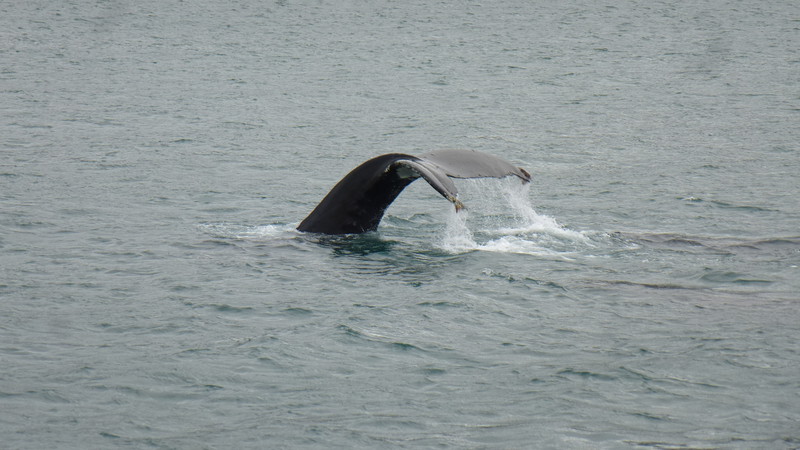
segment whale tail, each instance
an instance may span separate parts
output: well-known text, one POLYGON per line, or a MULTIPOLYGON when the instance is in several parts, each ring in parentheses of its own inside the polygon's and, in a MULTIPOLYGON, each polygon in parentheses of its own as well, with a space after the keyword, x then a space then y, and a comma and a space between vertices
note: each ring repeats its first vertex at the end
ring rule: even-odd
POLYGON ((440 194, 455 205, 457 211, 465 207, 458 198, 458 192, 451 178, 472 178, 516 176, 526 183, 532 178, 528 172, 500 158, 472 150, 441 150, 419 156, 396 153, 380 155, 361 164, 339 181, 317 206, 297 227, 298 231, 328 234, 355 234, 376 230, 386 210, 406 186, 418 178, 423 178, 440 194))

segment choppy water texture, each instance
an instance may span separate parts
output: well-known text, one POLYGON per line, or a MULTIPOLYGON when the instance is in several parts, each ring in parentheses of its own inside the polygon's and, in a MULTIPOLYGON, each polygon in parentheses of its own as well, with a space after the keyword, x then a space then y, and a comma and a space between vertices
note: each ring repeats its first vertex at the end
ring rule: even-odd
POLYGON ((795 448, 800 446, 800 302, 800 149, 800 7, 793 1, 591 2, 175 2, 33 1, 0 3, 0 447, 13 449, 42 448, 795 448), (305 236, 293 229, 341 176, 365 159, 389 151, 419 153, 446 147, 472 148, 502 156, 528 169, 535 179, 528 189, 513 180, 459 181, 467 213, 459 214, 423 182, 415 183, 395 202, 377 233, 346 237, 305 236))

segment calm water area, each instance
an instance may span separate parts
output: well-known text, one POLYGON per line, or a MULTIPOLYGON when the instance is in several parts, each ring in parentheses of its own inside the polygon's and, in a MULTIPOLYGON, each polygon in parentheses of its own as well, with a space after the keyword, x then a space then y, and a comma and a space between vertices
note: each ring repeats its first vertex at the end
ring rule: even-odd
POLYGON ((421 448, 740 449, 800 447, 800 5, 794 1, 404 1, 11 1, 0 2, 0 448, 14 449, 421 448), (389 209, 378 231, 356 236, 321 236, 294 229, 341 177, 364 160, 388 152, 419 154, 442 148, 469 148, 499 156, 529 170, 534 180, 527 186, 514 179, 456 180, 466 209, 459 213, 423 181, 412 183, 389 209))

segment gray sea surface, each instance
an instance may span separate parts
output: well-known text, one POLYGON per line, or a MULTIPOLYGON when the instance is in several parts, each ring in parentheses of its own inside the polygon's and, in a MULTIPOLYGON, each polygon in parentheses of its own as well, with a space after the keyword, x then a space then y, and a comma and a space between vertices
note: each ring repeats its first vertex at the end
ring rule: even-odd
POLYGON ((10 1, 0 2, 0 447, 9 449, 208 448, 799 448, 800 435, 800 3, 793 1, 368 1, 10 1), (377 232, 356 236, 320 236, 293 229, 341 177, 364 160, 389 151, 418 154, 442 148, 470 148, 500 156, 529 170, 534 180, 527 187, 513 179, 456 181, 468 210, 458 213, 422 180, 412 184, 389 209, 377 232))

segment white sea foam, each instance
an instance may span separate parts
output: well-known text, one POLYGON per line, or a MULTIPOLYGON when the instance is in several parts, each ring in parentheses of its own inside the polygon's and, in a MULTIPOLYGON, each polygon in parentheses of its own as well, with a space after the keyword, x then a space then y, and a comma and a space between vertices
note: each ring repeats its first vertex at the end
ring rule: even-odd
POLYGON ((252 226, 223 223, 215 224, 202 224, 197 227, 203 231, 214 236, 222 238, 239 239, 269 239, 279 237, 296 231, 292 225, 279 224, 275 224, 252 226))
POLYGON ((536 212, 528 197, 530 185, 522 185, 515 180, 470 180, 464 190, 470 198, 467 203, 469 210, 451 211, 447 218, 446 226, 437 245, 447 252, 458 253, 473 251, 486 251, 508 253, 518 253, 554 257, 567 258, 576 245, 593 246, 587 233, 568 229, 562 226, 553 218, 536 212))

